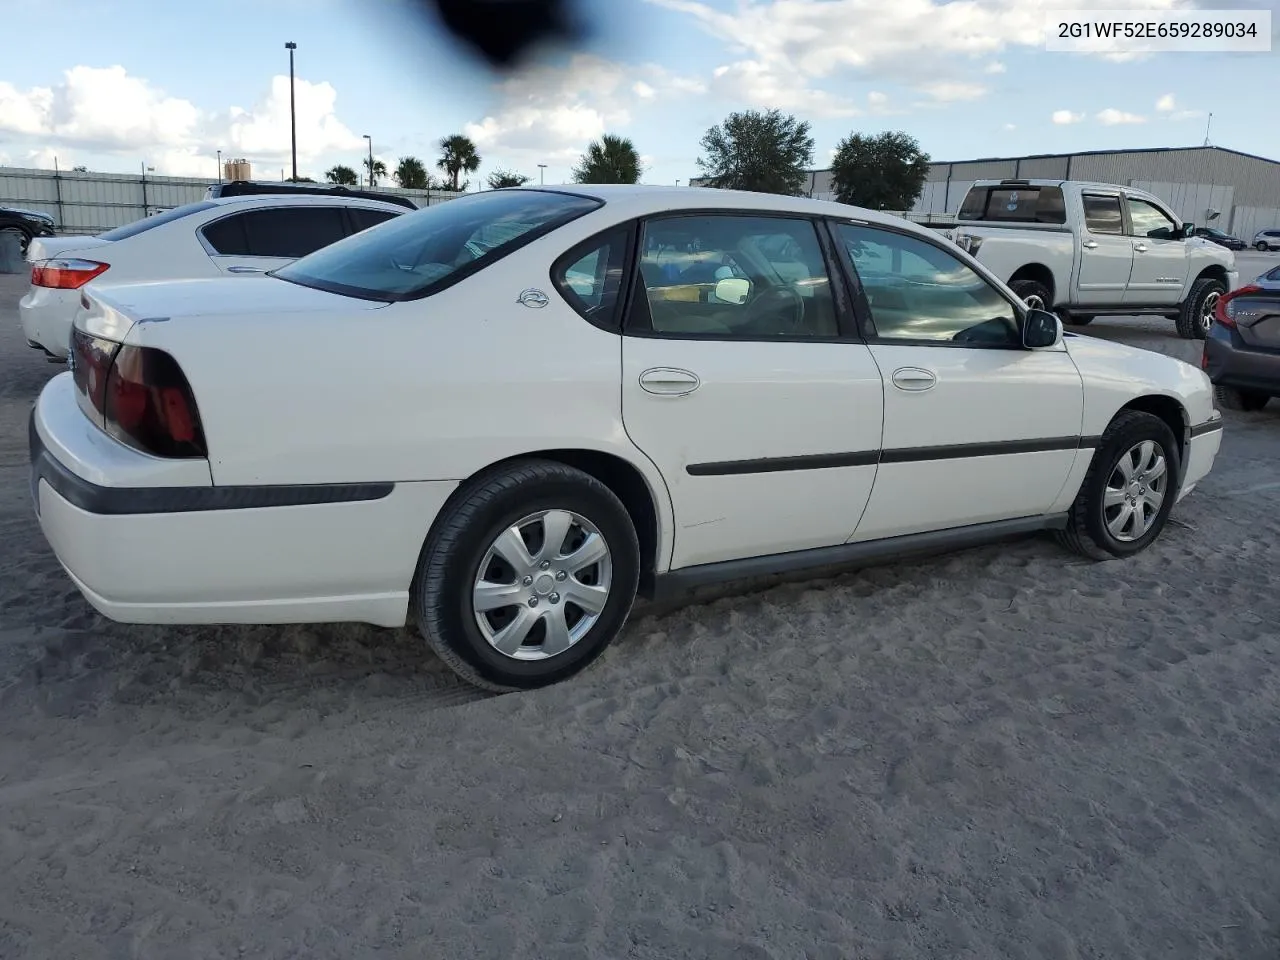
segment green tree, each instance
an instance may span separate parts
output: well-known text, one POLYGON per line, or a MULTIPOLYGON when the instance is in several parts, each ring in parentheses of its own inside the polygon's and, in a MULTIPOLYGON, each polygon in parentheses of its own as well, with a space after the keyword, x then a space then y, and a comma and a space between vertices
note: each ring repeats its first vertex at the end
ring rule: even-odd
POLYGON ((426 190, 431 187, 430 177, 426 168, 421 160, 413 156, 407 156, 400 159, 394 174, 394 179, 401 188, 426 190))
POLYGON ((528 183, 531 178, 527 175, 505 170, 496 170, 487 177, 487 185, 492 189, 498 189, 514 187, 518 187, 528 183))
POLYGON ((930 157, 921 151, 917 141, 904 132, 890 131, 871 136, 853 134, 838 143, 831 165, 832 190, 839 202, 874 209, 905 211, 911 208, 920 194, 929 172, 930 157))
POLYGON ((326 172, 325 177, 326 181, 332 184, 350 186, 356 186, 358 182, 358 177, 356 171, 352 168, 348 166, 339 164, 331 168, 326 172))
POLYGON ((812 164, 814 143, 808 122, 772 109, 766 112, 748 111, 731 113, 721 124, 709 129, 701 140, 704 155, 696 160, 707 185, 718 188, 793 195, 801 195, 807 178, 806 168, 812 164))
POLYGON ((481 159, 474 142, 459 133, 442 138, 439 142, 441 154, 436 166, 446 173, 449 179, 449 189, 454 191, 465 190, 467 183, 459 184, 459 178, 462 173, 472 173, 480 167, 481 159))
POLYGON ((296 177, 291 177, 287 178, 287 182, 297 182, 312 183, 317 182, 312 178, 300 176, 296 177))
POLYGON ((385 163, 380 159, 373 159, 372 164, 367 156, 361 163, 365 169, 369 185, 371 188, 375 186, 379 177, 385 177, 387 174, 387 169, 385 163))
POLYGON ((633 184, 638 182, 642 173, 640 157, 631 139, 606 133, 600 140, 591 142, 573 172, 574 182, 581 184, 633 184))

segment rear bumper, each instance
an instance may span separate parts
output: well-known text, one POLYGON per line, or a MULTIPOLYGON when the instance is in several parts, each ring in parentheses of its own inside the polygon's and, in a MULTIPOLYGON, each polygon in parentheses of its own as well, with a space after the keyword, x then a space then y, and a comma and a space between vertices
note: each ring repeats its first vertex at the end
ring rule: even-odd
POLYGON ((1214 384, 1280 396, 1280 352, 1267 352, 1249 348, 1235 331, 1215 323, 1211 328, 1204 344, 1205 372, 1214 384))
POLYGON ((68 354, 73 321, 80 305, 80 291, 55 289, 40 287, 31 287, 19 301, 18 310, 20 321, 26 340, 54 357, 65 359, 68 354))
POLYGON ((64 569, 91 605, 108 618, 121 622, 158 624, 360 622, 396 628, 406 622, 411 580, 429 527, 456 483, 434 482, 332 486, 212 486, 205 461, 165 461, 132 451, 107 436, 78 411, 67 373, 48 383, 32 413, 29 431, 31 462, 30 488, 41 529, 64 569))

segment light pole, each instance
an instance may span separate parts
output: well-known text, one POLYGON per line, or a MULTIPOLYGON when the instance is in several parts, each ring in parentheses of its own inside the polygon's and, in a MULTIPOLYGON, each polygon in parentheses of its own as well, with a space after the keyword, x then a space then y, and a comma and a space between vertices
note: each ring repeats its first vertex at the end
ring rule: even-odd
POLYGON ((220 149, 218 152, 218 182, 221 183, 222 181, 222 152, 220 149))
POLYGON ((545 185, 545 170, 547 166, 546 164, 538 164, 540 172, 540 185, 545 185))
POLYGON ((362 135, 368 142, 368 184, 371 190, 374 185, 374 166, 371 135, 362 135))
POLYGON ((294 51, 298 45, 294 42, 288 42, 284 45, 289 52, 290 72, 290 99, 291 123, 292 178, 295 182, 298 176, 297 165, 296 126, 296 114, 294 84, 294 51))

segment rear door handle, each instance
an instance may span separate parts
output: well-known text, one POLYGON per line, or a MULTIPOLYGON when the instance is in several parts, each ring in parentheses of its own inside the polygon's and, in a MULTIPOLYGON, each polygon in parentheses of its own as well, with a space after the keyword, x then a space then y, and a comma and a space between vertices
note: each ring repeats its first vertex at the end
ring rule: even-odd
POLYGON ((693 372, 677 368, 661 368, 649 368, 640 374, 639 381, 641 388, 651 394, 669 396, 683 396, 693 393, 701 384, 700 378, 693 372))
POLYGON ((937 381, 936 375, 931 371, 915 367, 904 367, 894 371, 891 378, 894 385, 900 389, 907 391, 918 392, 928 390, 935 386, 937 381))
POLYGON ((248 274, 259 274, 265 272, 261 269, 247 266, 234 265, 228 267, 227 270, 229 273, 248 274))
POLYGON ((1098 242, 1091 239, 1087 239, 1082 242, 1082 247, 1086 249, 1094 249, 1098 247, 1098 242))

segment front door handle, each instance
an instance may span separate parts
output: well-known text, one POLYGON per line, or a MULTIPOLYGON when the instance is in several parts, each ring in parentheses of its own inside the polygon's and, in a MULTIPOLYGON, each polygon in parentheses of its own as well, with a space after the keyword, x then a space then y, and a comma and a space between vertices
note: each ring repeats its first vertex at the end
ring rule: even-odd
POLYGON ((693 393, 701 384, 701 379, 694 373, 683 369, 662 367, 648 369, 640 374, 639 381, 641 388, 650 394, 668 396, 683 396, 693 393))
POLYGON ((248 266, 235 265, 227 267, 228 273, 247 274, 260 274, 265 272, 261 269, 248 266))
POLYGON ((1087 239, 1082 242, 1082 247, 1086 249, 1094 249, 1098 247, 1098 242, 1091 239, 1087 239))
POLYGON ((894 385, 902 390, 916 392, 928 390, 936 385, 937 377, 933 372, 922 368, 912 367, 905 367, 894 371, 891 378, 894 385))
POLYGON ((1144 243, 1136 243, 1133 248, 1136 252, 1143 253, 1147 252, 1148 248, 1144 243))

